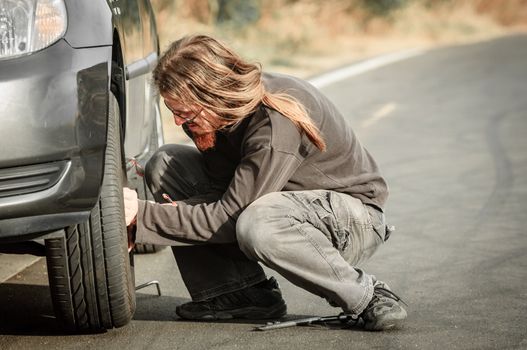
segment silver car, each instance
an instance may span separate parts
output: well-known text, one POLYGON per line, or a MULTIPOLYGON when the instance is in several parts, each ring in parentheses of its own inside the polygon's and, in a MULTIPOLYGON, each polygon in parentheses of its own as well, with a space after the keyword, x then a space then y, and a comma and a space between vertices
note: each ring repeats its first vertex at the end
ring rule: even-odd
POLYGON ((159 47, 153 10, 148 0, 0 0, 0 251, 21 250, 37 243, 45 243, 35 253, 46 255, 51 293, 56 315, 66 328, 75 331, 97 331, 125 325, 131 320, 135 309, 135 296, 132 260, 127 250, 127 237, 123 211, 122 187, 126 185, 137 188, 143 198, 148 196, 137 170, 162 142, 158 99, 150 82, 150 73, 158 59, 159 47))

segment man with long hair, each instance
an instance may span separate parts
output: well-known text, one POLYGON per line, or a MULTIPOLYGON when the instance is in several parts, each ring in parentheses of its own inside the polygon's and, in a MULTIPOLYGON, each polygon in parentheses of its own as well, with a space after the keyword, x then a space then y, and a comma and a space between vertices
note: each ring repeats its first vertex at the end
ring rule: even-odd
POLYGON ((136 242, 171 246, 192 301, 177 307, 176 312, 182 319, 197 320, 278 318, 286 314, 286 306, 275 278, 267 278, 259 262, 278 272, 294 284, 326 299, 330 304, 358 317, 367 330, 382 330, 397 327, 406 317, 406 312, 399 304, 400 300, 387 285, 358 268, 388 237, 384 215, 388 189, 375 161, 360 143, 335 106, 309 83, 286 75, 263 73, 258 65, 249 63, 219 41, 207 36, 197 35, 185 37, 173 43, 162 56, 152 76, 166 106, 172 113, 175 121, 195 143, 196 147, 172 144, 161 147, 146 165, 145 178, 157 202, 138 200, 135 192, 124 188, 126 223, 135 233, 136 242), (176 201, 168 206, 164 198, 172 198, 176 201))

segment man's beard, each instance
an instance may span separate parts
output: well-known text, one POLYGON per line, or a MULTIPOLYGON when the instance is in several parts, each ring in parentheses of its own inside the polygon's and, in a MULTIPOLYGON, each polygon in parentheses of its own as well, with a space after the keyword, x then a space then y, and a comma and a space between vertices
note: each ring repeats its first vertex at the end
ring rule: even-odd
POLYGON ((214 147, 216 142, 216 134, 213 130, 213 132, 210 132, 202 134, 194 134, 193 132, 193 139, 196 146, 200 151, 205 151, 214 147))

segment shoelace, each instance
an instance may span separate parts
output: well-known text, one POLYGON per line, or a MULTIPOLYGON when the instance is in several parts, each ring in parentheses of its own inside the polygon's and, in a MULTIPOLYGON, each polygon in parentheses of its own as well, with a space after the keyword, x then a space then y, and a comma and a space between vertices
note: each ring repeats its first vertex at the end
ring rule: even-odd
POLYGON ((377 292, 382 295, 386 297, 402 303, 406 306, 408 307, 408 304, 402 300, 399 296, 390 290, 383 287, 381 287, 377 286, 379 287, 374 287, 374 293, 377 292))

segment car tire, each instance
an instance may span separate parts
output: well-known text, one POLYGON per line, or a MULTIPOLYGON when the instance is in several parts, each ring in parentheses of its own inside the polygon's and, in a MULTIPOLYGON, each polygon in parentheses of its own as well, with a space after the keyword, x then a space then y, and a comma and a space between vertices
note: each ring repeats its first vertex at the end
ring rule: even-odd
POLYGON ((104 175, 99 199, 86 222, 66 228, 64 237, 46 239, 46 255, 50 288, 55 313, 66 329, 75 332, 88 332, 99 331, 123 326, 129 323, 135 311, 135 291, 133 271, 133 256, 128 254, 126 229, 124 219, 124 209, 122 191, 125 173, 123 167, 121 147, 119 110, 117 99, 110 93, 108 118, 107 143, 105 155, 104 175))
POLYGON ((160 251, 167 247, 166 246, 149 244, 143 244, 137 243, 139 244, 135 244, 133 251, 136 254, 146 254, 155 253, 160 251))

